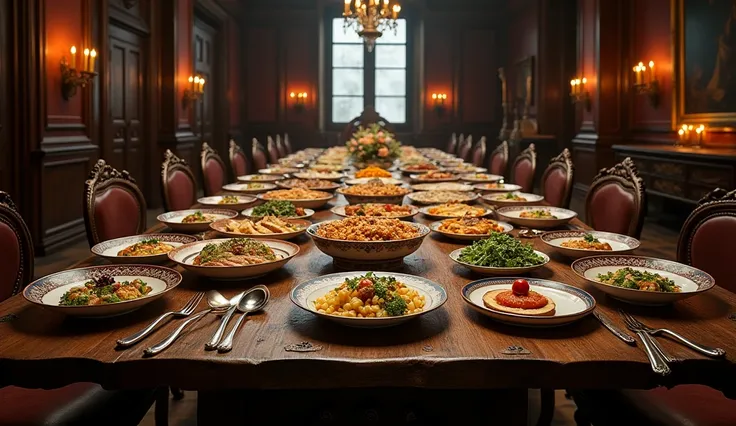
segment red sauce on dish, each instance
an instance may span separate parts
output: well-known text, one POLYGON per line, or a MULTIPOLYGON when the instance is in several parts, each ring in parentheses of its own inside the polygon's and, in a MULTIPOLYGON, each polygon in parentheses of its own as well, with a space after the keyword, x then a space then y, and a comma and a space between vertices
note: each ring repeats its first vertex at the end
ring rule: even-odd
POLYGON ((501 305, 510 308, 533 309, 538 309, 547 305, 548 301, 546 297, 534 291, 530 291, 525 295, 520 295, 516 294, 511 290, 500 293, 496 297, 496 302, 501 305))

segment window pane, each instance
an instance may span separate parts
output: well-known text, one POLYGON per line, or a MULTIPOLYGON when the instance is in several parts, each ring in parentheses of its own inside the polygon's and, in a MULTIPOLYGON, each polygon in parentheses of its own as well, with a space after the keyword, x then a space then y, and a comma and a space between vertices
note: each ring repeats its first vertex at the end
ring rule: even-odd
POLYGON ((377 44, 405 44, 407 39, 406 34, 407 28, 405 19, 398 19, 397 22, 396 34, 394 34, 394 30, 383 30, 383 35, 377 40, 377 44))
POLYGON ((375 64, 377 68, 406 68, 406 46, 402 45, 378 45, 375 49, 375 64))
POLYGON ((398 96, 406 94, 406 71, 403 69, 377 69, 375 72, 375 95, 387 95, 398 96))
POLYGON ((332 122, 337 123, 346 123, 354 118, 359 116, 363 110, 364 103, 363 100, 363 96, 359 97, 333 97, 332 102, 332 122))
POLYGON ((402 97, 395 97, 391 98, 387 97, 376 97, 375 108, 376 108, 376 112, 385 118, 391 123, 406 123, 406 99, 402 97))
POLYGON ((333 46, 332 67, 357 67, 362 68, 364 60, 364 49, 362 45, 335 44, 333 46))
POLYGON ((363 69, 333 69, 333 79, 332 83, 333 89, 332 88, 333 95, 349 95, 354 96, 359 95, 363 95, 363 69))
POLYGON ((358 36, 356 31, 352 28, 344 29, 344 18, 334 18, 332 22, 332 31, 333 43, 358 43, 362 45, 362 39, 358 36))

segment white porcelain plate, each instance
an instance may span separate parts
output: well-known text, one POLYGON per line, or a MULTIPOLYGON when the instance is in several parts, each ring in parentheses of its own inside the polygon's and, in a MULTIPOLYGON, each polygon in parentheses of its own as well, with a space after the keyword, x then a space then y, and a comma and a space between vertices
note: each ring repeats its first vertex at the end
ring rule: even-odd
POLYGON ((576 212, 564 208, 552 207, 541 205, 533 206, 516 206, 502 207, 495 209, 498 217, 518 226, 533 228, 547 229, 564 226, 577 216, 576 212), (525 212, 533 212, 536 211, 547 211, 555 218, 532 218, 520 217, 525 212))
POLYGON ((119 256, 118 253, 124 249, 142 241, 154 239, 172 246, 175 248, 199 240, 195 237, 190 235, 167 233, 159 233, 155 234, 145 234, 119 238, 102 242, 97 244, 91 248, 91 252, 96 255, 109 260, 114 263, 160 263, 168 261, 167 253, 153 255, 139 256, 119 256))
POLYGON ((545 266, 550 260, 549 256, 542 252, 534 250, 535 253, 543 258, 543 262, 537 265, 521 267, 495 267, 479 266, 460 261, 459 257, 463 249, 461 248, 453 251, 449 254, 450 258, 457 263, 478 273, 484 275, 516 275, 530 272, 545 266))
POLYGON ((166 225, 171 229, 176 232, 194 233, 207 231, 209 228, 209 224, 218 220, 233 218, 239 216, 236 211, 224 209, 205 209, 199 209, 181 210, 164 213, 158 216, 157 220, 166 225), (211 219, 204 222, 182 223, 184 217, 200 212, 211 219))
POLYGON ((209 208, 224 208, 228 209, 239 210, 244 209, 248 205, 254 202, 256 199, 255 197, 244 195, 233 195, 229 197, 235 197, 237 200, 237 202, 231 203, 220 203, 226 197, 222 196, 212 196, 200 198, 197 200, 199 204, 209 208))
POLYGON ((240 193, 258 194, 261 193, 276 189, 279 187, 273 183, 265 182, 242 182, 240 183, 232 183, 224 185, 222 188, 224 191, 240 193))
MULTIPOLYGON (((441 230, 439 228, 442 224, 443 221, 436 221, 429 225, 431 230, 449 238, 464 241, 473 241, 488 238, 490 234, 464 234, 452 233, 441 230)), ((513 226, 507 223, 503 222, 493 221, 503 228, 502 233, 507 233, 514 229, 513 226)))
POLYGON ((610 254, 627 254, 638 248, 640 244, 639 240, 625 235, 591 230, 590 231, 580 230, 561 230, 546 232, 540 237, 541 241, 557 252, 565 256, 572 258, 610 254), (611 246, 611 251, 563 247, 562 244, 570 241, 583 239, 586 235, 590 235, 602 243, 607 243, 611 246))

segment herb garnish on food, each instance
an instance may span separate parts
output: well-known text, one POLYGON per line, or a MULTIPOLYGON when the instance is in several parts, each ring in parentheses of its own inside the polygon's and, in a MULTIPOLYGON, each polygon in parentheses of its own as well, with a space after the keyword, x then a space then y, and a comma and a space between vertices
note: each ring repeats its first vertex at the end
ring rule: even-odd
POLYGON ((524 267, 533 266, 541 264, 544 260, 540 255, 536 254, 530 244, 525 244, 505 233, 493 233, 488 238, 477 241, 462 250, 459 257, 459 261, 473 265, 487 267, 524 267))
POLYGON ((272 200, 253 208, 252 212, 253 216, 266 216, 271 215, 279 217, 289 217, 298 216, 296 207, 292 202, 283 200, 272 200))
POLYGON ((589 243, 599 243, 600 241, 595 237, 591 234, 587 234, 583 237, 584 241, 585 241, 589 243))

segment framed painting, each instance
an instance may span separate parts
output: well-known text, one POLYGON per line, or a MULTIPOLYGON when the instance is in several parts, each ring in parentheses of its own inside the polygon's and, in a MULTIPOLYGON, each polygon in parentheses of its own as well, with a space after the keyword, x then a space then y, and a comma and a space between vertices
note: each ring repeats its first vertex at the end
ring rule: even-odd
POLYGON ((712 130, 732 130, 736 125, 736 0, 672 0, 672 23, 674 68, 673 130, 684 122, 693 123, 707 123, 712 130))
POLYGON ((514 81, 515 91, 513 100, 516 104, 532 106, 534 105, 534 57, 530 56, 515 64, 514 69, 514 81))

